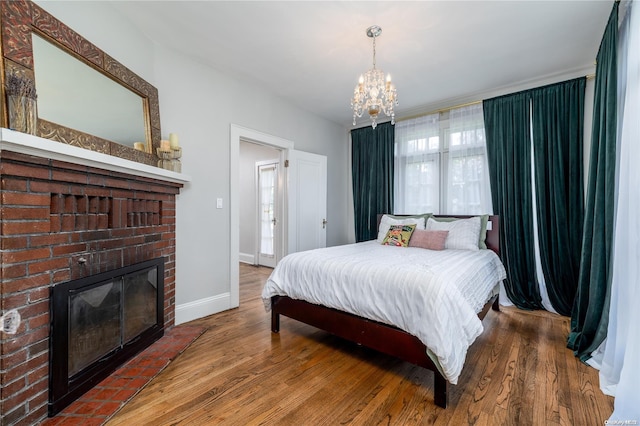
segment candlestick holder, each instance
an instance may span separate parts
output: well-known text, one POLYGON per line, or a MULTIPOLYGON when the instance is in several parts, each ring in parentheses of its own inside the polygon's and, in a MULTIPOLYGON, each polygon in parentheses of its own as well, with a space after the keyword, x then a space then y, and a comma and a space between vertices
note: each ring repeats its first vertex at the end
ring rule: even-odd
POLYGON ((182 155, 182 150, 181 146, 176 148, 172 148, 169 150, 164 150, 161 148, 157 148, 157 154, 159 158, 158 163, 158 167, 168 170, 180 173, 181 171, 181 163, 180 159, 182 155))
POLYGON ((169 150, 164 150, 161 148, 157 148, 156 150, 158 158, 159 158, 158 163, 158 167, 168 170, 171 170, 171 164, 172 152, 169 150))
POLYGON ((179 173, 181 173, 181 163, 180 159, 182 155, 182 148, 180 147, 174 147, 176 148, 172 148, 172 155, 171 164, 170 166, 172 171, 179 173))

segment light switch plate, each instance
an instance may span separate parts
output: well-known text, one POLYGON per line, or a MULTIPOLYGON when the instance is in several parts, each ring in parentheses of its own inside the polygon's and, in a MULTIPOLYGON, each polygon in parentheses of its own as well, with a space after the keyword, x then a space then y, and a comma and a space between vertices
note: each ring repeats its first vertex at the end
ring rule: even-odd
POLYGON ((221 198, 217 198, 216 207, 218 209, 222 209, 223 207, 223 199, 221 198))

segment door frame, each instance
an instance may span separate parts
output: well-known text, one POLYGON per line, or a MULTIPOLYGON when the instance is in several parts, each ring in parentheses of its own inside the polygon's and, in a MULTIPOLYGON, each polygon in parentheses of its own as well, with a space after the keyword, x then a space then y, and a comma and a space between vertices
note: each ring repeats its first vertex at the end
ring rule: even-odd
MULTIPOLYGON (((229 171, 230 181, 229 194, 230 224, 229 247, 229 279, 230 287, 229 292, 230 308, 239 307, 239 185, 239 179, 240 144, 241 140, 271 147, 280 150, 280 163, 284 165, 289 150, 294 148, 294 142, 278 137, 230 123, 230 154, 229 171)), ((282 227, 284 234, 281 246, 282 253, 286 253, 287 235, 286 236, 288 220, 286 216, 287 206, 287 184, 282 186, 285 207, 282 216, 282 227)), ((288 177, 286 167, 280 167, 281 173, 279 178, 286 182, 288 177)))

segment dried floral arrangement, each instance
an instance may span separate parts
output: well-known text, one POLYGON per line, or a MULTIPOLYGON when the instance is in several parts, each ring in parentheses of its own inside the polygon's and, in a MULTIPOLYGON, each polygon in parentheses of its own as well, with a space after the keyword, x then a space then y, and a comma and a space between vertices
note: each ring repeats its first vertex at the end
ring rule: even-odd
POLYGON ((15 73, 9 73, 7 77, 5 84, 7 96, 14 96, 25 97, 31 99, 37 99, 35 84, 33 80, 26 77, 26 76, 15 73))
POLYGON ((9 128, 20 132, 32 134, 37 134, 37 114, 35 82, 23 74, 17 73, 8 73, 5 83, 5 89, 7 97, 7 104, 9 123, 9 128))

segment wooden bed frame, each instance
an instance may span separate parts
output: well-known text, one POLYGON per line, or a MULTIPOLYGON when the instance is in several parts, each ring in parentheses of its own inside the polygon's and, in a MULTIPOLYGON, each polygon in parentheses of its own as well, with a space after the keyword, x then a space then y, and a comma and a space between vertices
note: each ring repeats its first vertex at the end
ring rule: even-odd
MULTIPOLYGON (((427 354, 427 348, 418 338, 398 328, 338 310, 300 300, 292 299, 286 296, 272 296, 272 306, 271 331, 278 334, 280 328, 280 315, 284 315, 361 345, 398 358, 402 360, 428 369, 434 372, 434 401, 436 405, 445 408, 447 404, 447 381, 427 354)), ((488 216, 492 224, 492 229, 487 231, 486 243, 488 248, 499 254, 499 216, 488 216)), ((499 312, 498 294, 487 302, 478 316, 482 320, 486 315, 490 307, 499 312)), ((467 218, 472 216, 457 216, 459 218, 467 218)), ((379 224, 381 215, 377 218, 379 224)))

